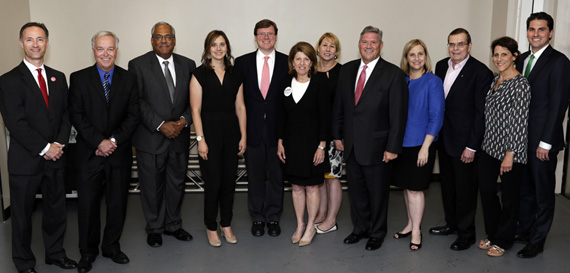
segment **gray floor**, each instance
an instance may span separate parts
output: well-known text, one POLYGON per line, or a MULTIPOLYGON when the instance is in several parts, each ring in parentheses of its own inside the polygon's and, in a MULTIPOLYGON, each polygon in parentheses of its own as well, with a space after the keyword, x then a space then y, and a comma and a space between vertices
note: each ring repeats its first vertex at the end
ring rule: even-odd
MULTIPOLYGON (((405 208, 401 191, 392 191, 389 212, 389 234, 381 249, 372 252, 364 250, 365 240, 355 245, 343 245, 342 240, 352 231, 346 192, 338 220, 339 230, 325 235, 318 235, 310 246, 300 248, 290 243, 290 237, 296 228, 290 193, 285 193, 285 208, 281 223, 283 234, 278 237, 253 237, 249 232, 250 224, 247 208, 247 193, 236 193, 233 228, 239 241, 237 245, 224 244, 219 249, 208 246, 202 218, 203 193, 186 194, 183 209, 184 226, 195 238, 190 242, 180 242, 171 237, 164 236, 164 245, 159 248, 152 248, 146 245, 145 223, 138 195, 130 195, 127 220, 122 240, 122 250, 132 259, 129 265, 118 265, 99 255, 91 272, 300 272, 545 272, 570 272, 570 257, 568 250, 570 243, 570 200, 557 195, 554 224, 549 234, 544 253, 533 259, 524 260, 516 257, 516 252, 524 246, 517 244, 501 258, 489 257, 475 246, 459 253, 448 248, 454 240, 454 236, 442 237, 428 235, 428 227, 443 224, 443 216, 440 196, 439 183, 433 183, 426 193, 426 210, 423 223, 424 231, 423 248, 416 252, 409 251, 407 239, 397 240, 391 238, 391 234, 402 228, 406 221, 405 208)), ((69 200, 68 205, 68 228, 65 245, 69 257, 78 260, 77 237, 77 219, 76 200, 69 200)), ((43 245, 41 239, 41 211, 34 213, 33 249, 38 259, 36 270, 40 272, 72 272, 43 264, 43 245)), ((16 272, 11 260, 10 239, 11 225, 9 221, 0 224, 0 272, 16 272)), ((477 215, 478 240, 485 238, 480 208, 477 215)))

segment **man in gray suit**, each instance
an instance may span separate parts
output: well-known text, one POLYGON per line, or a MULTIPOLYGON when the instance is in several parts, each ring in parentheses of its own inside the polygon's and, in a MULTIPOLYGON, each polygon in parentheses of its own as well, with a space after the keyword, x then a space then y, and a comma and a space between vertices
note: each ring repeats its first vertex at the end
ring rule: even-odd
POLYGON ((173 236, 180 241, 187 241, 192 240, 192 236, 182 228, 182 223, 180 210, 184 194, 184 182, 187 164, 189 146, 191 117, 189 102, 189 85, 191 73, 195 68, 195 61, 173 53, 176 42, 175 31, 171 25, 165 22, 158 22, 153 27, 151 33, 151 43, 154 50, 129 61, 128 70, 136 74, 139 91, 141 114, 141 121, 133 137, 133 144, 136 149, 142 206, 147 221, 146 230, 148 234, 147 243, 154 248, 162 245, 162 234, 173 236))

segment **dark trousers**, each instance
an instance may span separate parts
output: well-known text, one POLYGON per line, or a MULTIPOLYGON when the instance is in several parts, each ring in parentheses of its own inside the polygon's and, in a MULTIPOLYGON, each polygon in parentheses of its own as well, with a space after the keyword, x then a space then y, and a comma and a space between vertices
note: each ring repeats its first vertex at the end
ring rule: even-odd
POLYGON ((438 153, 440 166, 441 186, 443 204, 446 222, 449 227, 457 228, 459 237, 461 237, 474 240, 476 235, 475 226, 475 216, 477 204, 478 189, 477 172, 476 168, 477 158, 472 162, 467 164, 461 162, 460 157, 453 157, 449 155, 441 145, 438 153))
POLYGON ((376 165, 365 166, 358 163, 353 152, 346 161, 346 165, 351 216, 353 227, 353 233, 359 235, 366 235, 371 237, 384 238, 387 232, 387 218, 389 195, 391 163, 383 163, 376 165))
POLYGON ((35 267, 36 260, 31 248, 32 228, 32 215, 34 208, 36 193, 40 190, 42 194, 42 232, 45 250, 45 255, 46 259, 58 259, 66 256, 65 251, 62 246, 66 225, 67 218, 65 194, 65 181, 64 183, 65 172, 65 168, 53 169, 46 168, 42 173, 31 175, 9 175, 10 179, 9 185, 11 200, 12 244, 12 259, 19 271, 35 267))
POLYGON ((147 222, 146 229, 147 233, 161 233, 165 230, 172 232, 182 228, 181 207, 184 195, 185 179, 188 160, 188 152, 177 153, 172 144, 167 152, 159 154, 152 154, 137 150, 137 156, 139 180, 141 188, 141 198, 143 210, 147 222))
POLYGON ((529 149, 529 154, 528 163, 525 168, 521 186, 521 195, 517 234, 522 237, 528 239, 531 244, 543 246, 553 221, 555 204, 555 172, 558 152, 549 152, 550 161, 540 161, 536 156, 536 149, 533 150, 529 149))
POLYGON ((84 256, 96 257, 98 254, 99 243, 101 242, 101 252, 108 254, 112 254, 120 250, 120 245, 119 241, 122 233, 125 220, 127 205, 128 188, 131 178, 131 166, 114 168, 108 164, 104 164, 99 170, 92 171, 78 170, 77 177, 78 209, 79 235, 79 247, 82 258, 84 256), (104 231, 102 241, 101 240, 101 218, 100 214, 101 200, 103 196, 105 197, 106 211, 106 218, 104 231))
POLYGON ((283 167, 277 155, 277 146, 273 146, 269 145, 265 125, 262 130, 263 138, 260 144, 256 146, 248 146, 245 155, 248 177, 248 207, 251 218, 253 222, 270 222, 279 221, 283 210, 283 191, 284 187, 283 180, 283 167))
POLYGON ((497 178, 500 173, 500 168, 502 161, 494 158, 482 151, 478 161, 478 167, 479 188, 484 216, 485 228, 488 238, 493 244, 505 249, 510 249, 513 245, 516 229, 519 210, 520 190, 520 185, 522 177, 525 164, 513 163, 512 170, 500 176, 502 180, 500 184, 502 189, 500 199, 498 195, 498 187, 497 178))
POLYGON ((235 113, 232 113, 229 118, 222 118, 216 119, 217 124, 212 124, 209 119, 204 119, 204 129, 208 138, 204 140, 208 146, 208 160, 199 159, 201 171, 204 178, 204 221, 207 229, 213 231, 217 230, 217 215, 219 210, 221 219, 220 224, 223 227, 230 227, 233 214, 233 208, 237 168, 239 140, 240 139, 239 130, 235 113))

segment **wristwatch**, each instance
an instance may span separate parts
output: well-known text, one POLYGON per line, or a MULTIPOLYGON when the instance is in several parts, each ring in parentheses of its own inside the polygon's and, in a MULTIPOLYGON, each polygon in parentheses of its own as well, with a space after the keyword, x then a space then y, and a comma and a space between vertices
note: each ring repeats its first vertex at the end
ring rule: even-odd
POLYGON ((204 138, 204 136, 197 136, 196 139, 198 141, 202 141, 204 138))
POLYGON ((116 139, 114 137, 110 137, 109 140, 116 144, 116 139))
POLYGON ((325 147, 321 146, 318 146, 319 149, 324 150, 325 150, 325 147))

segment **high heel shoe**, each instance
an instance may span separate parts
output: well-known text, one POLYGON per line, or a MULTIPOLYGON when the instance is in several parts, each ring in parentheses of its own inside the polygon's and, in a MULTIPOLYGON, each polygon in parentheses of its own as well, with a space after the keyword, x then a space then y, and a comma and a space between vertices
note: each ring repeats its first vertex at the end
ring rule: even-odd
POLYGON ((398 239, 404 238, 408 237, 411 233, 412 231, 410 230, 409 232, 405 233, 398 232, 394 234, 393 238, 398 239))
POLYGON ((229 236, 225 234, 225 229, 223 226, 222 229, 221 236, 225 238, 226 242, 230 244, 236 244, 238 242, 236 237, 233 233, 230 227, 226 228, 229 230, 229 236))
POLYGON ((219 239, 210 238, 214 236, 213 234, 211 236, 211 232, 217 235, 217 231, 218 230, 214 231, 207 230, 207 236, 209 244, 214 247, 220 247, 221 245, 222 244, 220 239, 218 238, 219 239))
POLYGON ((296 236, 296 234, 295 232, 291 238, 291 240, 292 244, 296 244, 299 243, 300 239, 300 236, 296 236))
POLYGON ((412 251, 416 251, 420 249, 422 246, 422 242, 423 238, 422 238, 423 236, 421 232, 420 235, 420 243, 418 244, 416 244, 410 241, 410 248, 412 251), (417 247, 416 249, 412 248, 413 246, 417 247))
POLYGON ((300 240, 299 243, 299 247, 307 246, 307 245, 311 244, 312 241, 317 232, 315 231, 312 235, 310 239, 308 240, 300 240))
POLYGON ((322 230, 317 226, 315 226, 316 232, 316 233, 320 234, 324 234, 334 231, 336 231, 338 228, 337 224, 335 222, 335 226, 334 224, 330 229, 326 230, 322 230))

